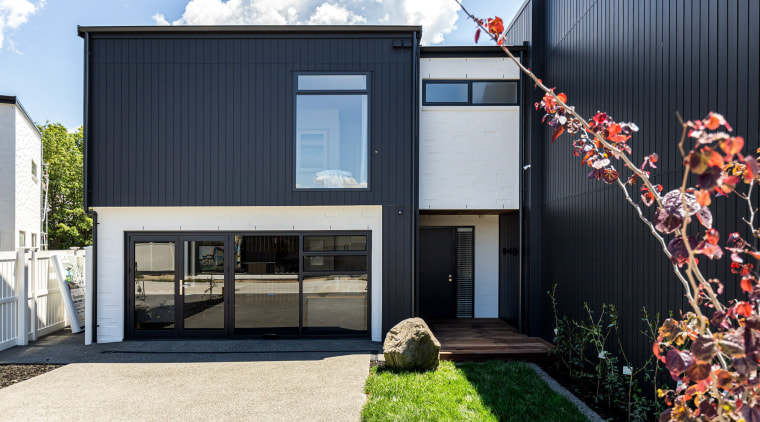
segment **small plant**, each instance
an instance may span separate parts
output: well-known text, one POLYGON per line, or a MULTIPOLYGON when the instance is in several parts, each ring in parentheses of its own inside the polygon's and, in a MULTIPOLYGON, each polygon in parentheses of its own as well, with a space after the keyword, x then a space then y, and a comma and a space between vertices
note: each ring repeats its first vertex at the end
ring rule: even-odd
MULTIPOLYGON (((662 406, 654 401, 659 363, 651 356, 642 365, 636 365, 627 358, 621 341, 617 308, 613 305, 603 304, 597 317, 587 303, 583 305, 589 318, 581 321, 570 320, 566 315, 559 317, 556 306, 556 284, 552 291, 548 292, 552 303, 555 321, 555 348, 550 352, 558 361, 561 370, 566 370, 569 377, 585 390, 592 392, 590 397, 596 405, 627 415, 628 421, 648 421, 658 414, 662 406), (648 384, 655 386, 653 391, 648 395, 642 386, 648 384)), ((644 307, 642 321, 646 326, 641 333, 654 340, 659 322, 659 314, 653 320, 644 307)))

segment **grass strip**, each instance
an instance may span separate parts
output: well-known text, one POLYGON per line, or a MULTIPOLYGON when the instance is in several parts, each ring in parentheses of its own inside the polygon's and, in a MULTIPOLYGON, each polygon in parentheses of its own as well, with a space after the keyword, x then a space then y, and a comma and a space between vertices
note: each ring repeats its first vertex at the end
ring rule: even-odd
POLYGON ((437 371, 423 373, 390 370, 382 368, 373 368, 364 389, 370 398, 362 411, 362 421, 525 421, 529 420, 556 421, 588 421, 573 404, 546 385, 530 367, 520 362, 506 362, 464 363, 456 366, 449 361, 442 361, 437 371))

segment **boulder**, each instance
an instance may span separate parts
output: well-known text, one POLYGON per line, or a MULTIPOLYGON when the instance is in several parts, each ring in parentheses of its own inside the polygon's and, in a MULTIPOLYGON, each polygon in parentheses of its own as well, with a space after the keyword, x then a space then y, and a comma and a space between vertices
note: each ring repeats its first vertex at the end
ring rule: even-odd
POLYGON ((434 370, 438 367, 439 359, 440 344, 422 318, 410 318, 400 322, 388 331, 383 346, 386 367, 410 370, 434 370))

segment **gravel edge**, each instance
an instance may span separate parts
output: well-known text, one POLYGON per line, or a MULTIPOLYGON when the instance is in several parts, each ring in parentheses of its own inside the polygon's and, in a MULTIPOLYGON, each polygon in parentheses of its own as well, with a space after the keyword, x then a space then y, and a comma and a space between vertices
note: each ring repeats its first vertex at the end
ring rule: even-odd
POLYGON ((565 397, 578 408, 580 412, 586 416, 591 422, 605 422, 605 420, 589 407, 561 385, 538 366, 533 363, 527 363, 537 374, 545 382, 556 392, 565 397))

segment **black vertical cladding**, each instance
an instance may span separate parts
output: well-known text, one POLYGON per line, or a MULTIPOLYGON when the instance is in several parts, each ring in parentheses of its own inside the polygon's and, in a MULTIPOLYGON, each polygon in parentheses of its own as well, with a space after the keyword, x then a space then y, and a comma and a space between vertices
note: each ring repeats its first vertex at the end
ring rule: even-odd
POLYGON ((413 313, 416 226, 416 95, 419 27, 343 27, 331 32, 327 27, 283 29, 242 28, 156 30, 148 28, 79 28, 89 38, 91 78, 84 90, 91 95, 88 138, 88 171, 85 177, 87 207, 179 206, 268 206, 383 205, 383 331, 413 313), (369 190, 295 191, 294 186, 295 71, 368 72, 370 84, 369 190))
MULTIPOLYGON (((654 151, 662 156, 657 169, 651 170, 653 183, 661 183, 666 191, 677 187, 683 175, 676 145, 681 131, 675 113, 679 112, 687 119, 699 119, 711 111, 722 112, 746 142, 744 151, 754 155, 758 145, 760 81, 760 29, 748 23, 760 21, 760 8, 756 0, 705 1, 619 0, 614 2, 570 0, 532 0, 524 6, 533 14, 529 32, 519 19, 512 23, 508 38, 511 44, 531 40, 531 67, 545 82, 568 95, 569 101, 583 116, 589 117, 598 110, 606 111, 618 121, 634 121, 642 130, 629 141, 636 163, 654 151)), ((531 310, 551 310, 545 291, 558 284, 559 312, 582 320, 584 301, 596 310, 604 303, 613 303, 620 312, 623 342, 632 361, 641 363, 652 351, 647 339, 642 335, 641 308, 646 306, 651 314, 684 309, 683 290, 654 238, 638 219, 634 210, 624 201, 618 187, 586 180, 587 168, 582 168, 573 156, 568 135, 551 144, 548 129, 536 126, 542 117, 533 112, 525 126, 526 143, 543 145, 530 150, 531 171, 526 181, 531 196, 530 178, 537 176, 537 161, 544 163, 540 173, 543 196, 538 203, 529 198, 525 208, 530 217, 530 228, 544 227, 536 245, 535 231, 529 238, 530 258, 539 253, 544 270, 538 275, 532 265, 526 283, 542 292, 538 302, 528 301, 531 310)), ((715 226, 724 237, 735 230, 750 238, 741 219, 747 207, 732 197, 714 199, 715 226)), ((702 263, 710 277, 719 277, 726 285, 725 300, 741 295, 737 278, 728 271, 726 258, 720 261, 702 263)), ((541 333, 549 338, 551 320, 541 320, 541 333)), ((645 215, 651 217, 654 210, 645 208, 645 215)), ((630 191, 638 200, 638 189, 630 191)), ((531 313, 531 327, 536 323, 531 313)))
POLYGON ((519 226, 519 214, 518 212, 499 215, 499 318, 500 318, 516 326, 519 320, 519 249, 520 245, 519 226))

